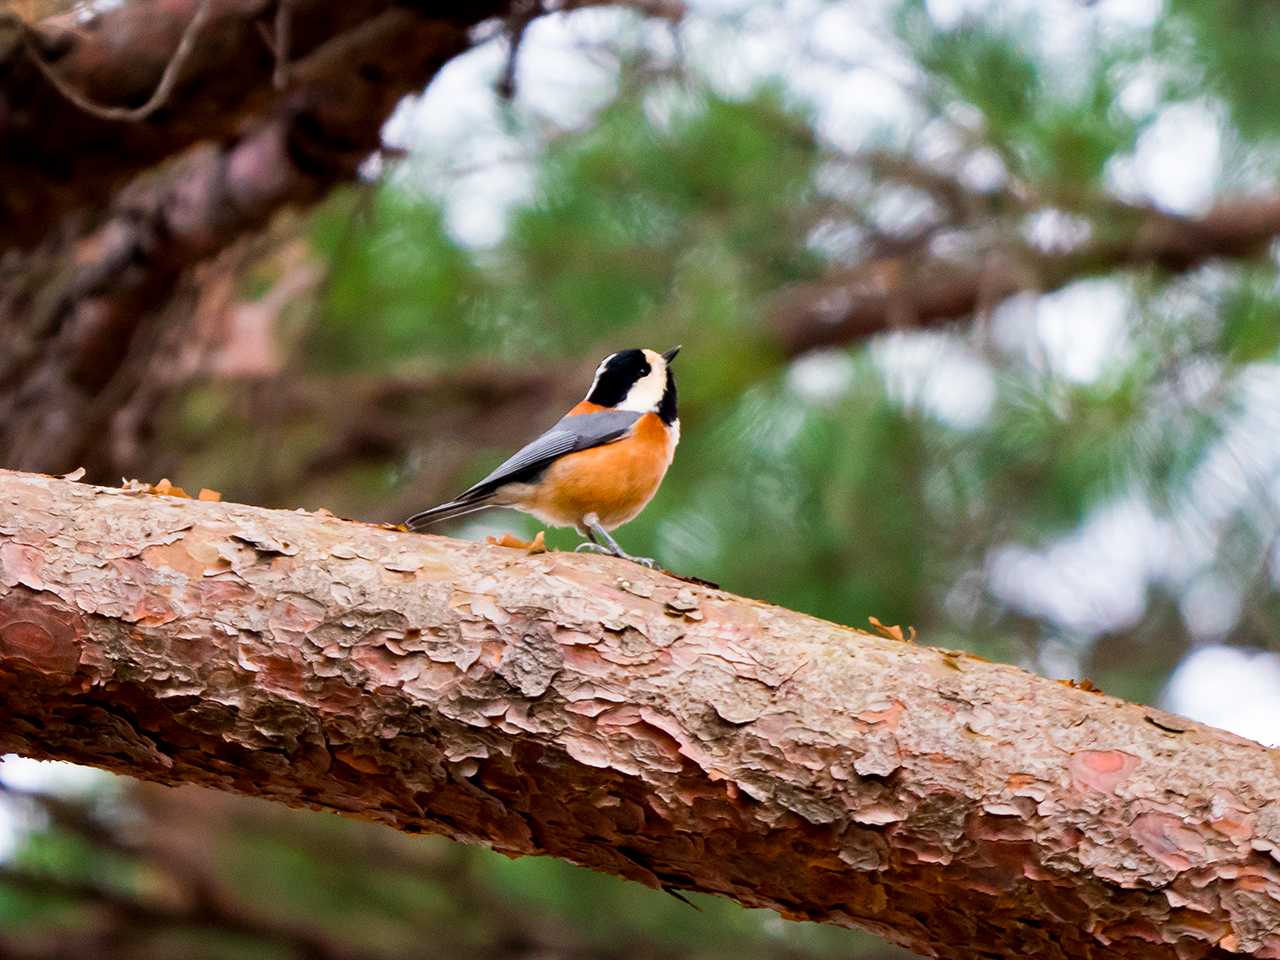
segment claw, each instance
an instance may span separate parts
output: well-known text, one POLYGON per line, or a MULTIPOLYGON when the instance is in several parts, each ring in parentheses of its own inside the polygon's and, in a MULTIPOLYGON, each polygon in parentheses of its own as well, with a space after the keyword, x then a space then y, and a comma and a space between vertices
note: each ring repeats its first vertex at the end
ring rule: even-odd
POLYGON ((586 552, 615 557, 637 563, 649 569, 660 569, 655 559, 630 555, 620 550, 614 550, 604 545, 586 541, 575 547, 574 552, 586 552))
POLYGON ((600 523, 595 513, 588 513, 578 526, 579 533, 589 539, 575 548, 575 552, 585 551, 613 556, 634 562, 650 569, 661 569, 654 559, 631 556, 625 552, 600 523))

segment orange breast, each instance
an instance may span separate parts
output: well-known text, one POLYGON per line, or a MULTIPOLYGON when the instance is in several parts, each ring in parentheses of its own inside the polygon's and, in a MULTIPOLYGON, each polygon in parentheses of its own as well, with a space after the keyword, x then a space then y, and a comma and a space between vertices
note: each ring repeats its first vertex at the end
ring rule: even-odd
POLYGON ((674 454, 674 440, 657 414, 647 413, 638 420, 630 435, 619 441, 564 456, 548 469, 532 498, 520 507, 549 523, 566 526, 578 526, 585 515, 595 512, 605 529, 613 529, 638 515, 659 487, 674 454))

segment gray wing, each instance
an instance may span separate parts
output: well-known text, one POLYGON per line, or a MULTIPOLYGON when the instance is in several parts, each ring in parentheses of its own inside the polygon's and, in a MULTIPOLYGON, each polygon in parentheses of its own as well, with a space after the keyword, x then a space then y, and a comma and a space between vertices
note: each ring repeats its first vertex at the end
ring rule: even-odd
POLYGON ((569 453, 587 449, 615 441, 625 437, 642 414, 634 412, 613 410, 565 417, 539 437, 519 450, 482 480, 455 499, 459 501, 472 499, 489 494, 506 483, 531 481, 556 459, 569 453))

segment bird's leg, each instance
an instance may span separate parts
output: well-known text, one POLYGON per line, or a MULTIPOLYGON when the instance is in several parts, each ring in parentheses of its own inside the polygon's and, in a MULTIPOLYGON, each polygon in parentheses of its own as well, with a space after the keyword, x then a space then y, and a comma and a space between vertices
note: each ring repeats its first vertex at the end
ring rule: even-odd
POLYGON ((580 544, 575 548, 575 552, 586 552, 604 554, 612 554, 613 552, 607 547, 598 542, 591 527, 584 522, 580 522, 577 526, 577 532, 587 540, 580 544))
POLYGON ((629 560, 650 568, 657 568, 657 563, 653 559, 632 556, 626 553, 601 524, 597 515, 589 512, 579 524, 579 532, 588 538, 589 542, 581 544, 575 550, 610 554, 616 557, 629 560))

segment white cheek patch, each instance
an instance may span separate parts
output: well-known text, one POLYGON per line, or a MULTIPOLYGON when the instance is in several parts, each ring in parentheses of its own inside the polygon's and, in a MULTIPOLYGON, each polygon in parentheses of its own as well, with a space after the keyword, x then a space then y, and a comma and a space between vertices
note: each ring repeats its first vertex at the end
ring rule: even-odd
POLYGON ((664 393, 666 382, 665 367, 654 366, 649 373, 634 384, 623 401, 618 405, 616 409, 643 413, 656 410, 664 393))

